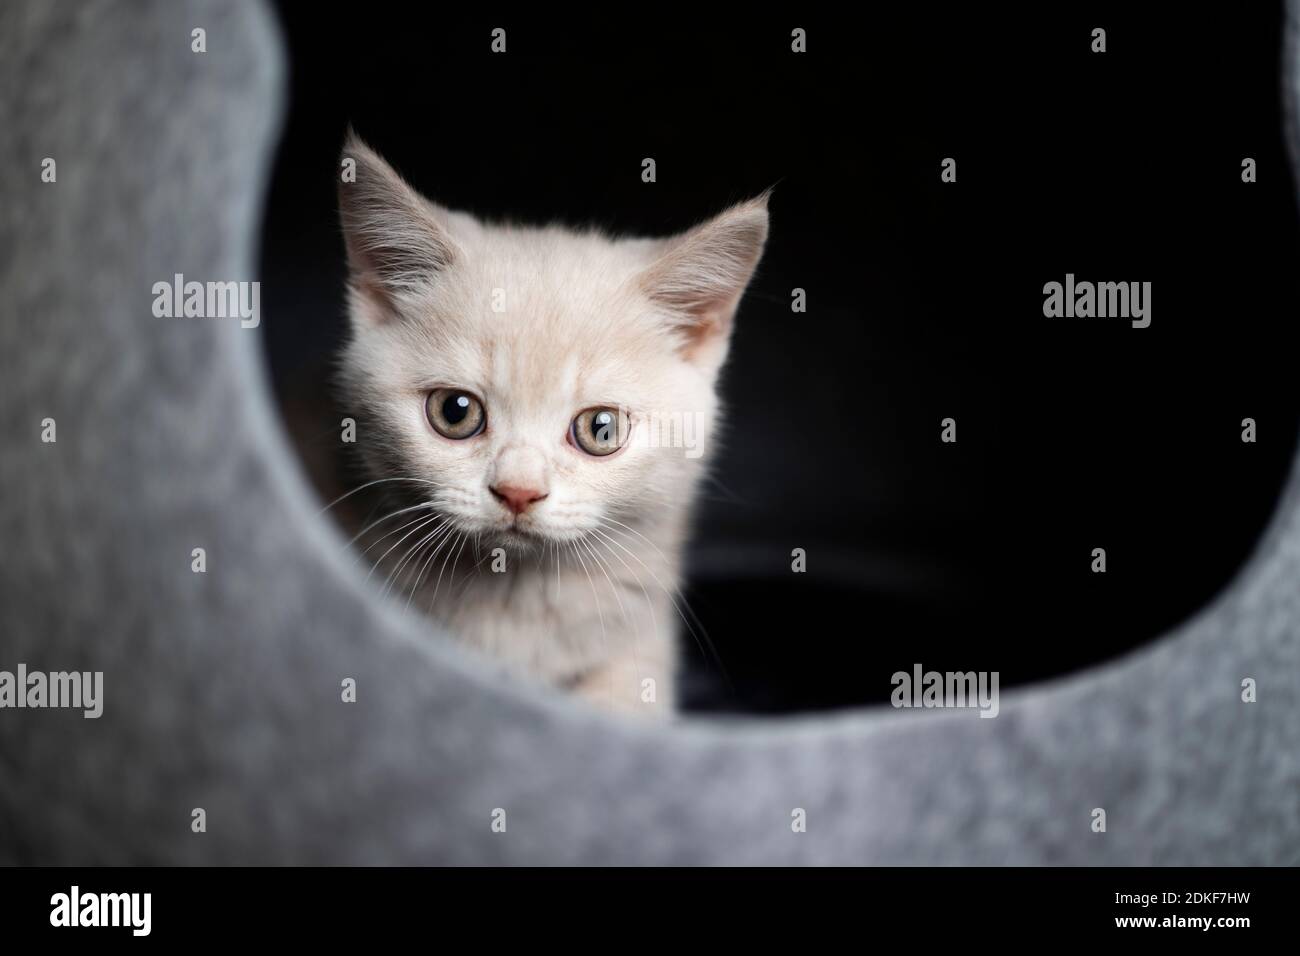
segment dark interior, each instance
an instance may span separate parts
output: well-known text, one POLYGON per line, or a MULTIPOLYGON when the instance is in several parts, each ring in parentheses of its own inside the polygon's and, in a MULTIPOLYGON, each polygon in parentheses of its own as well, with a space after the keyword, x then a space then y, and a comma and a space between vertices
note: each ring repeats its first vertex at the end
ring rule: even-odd
POLYGON ((700 506, 687 597, 717 655, 691 650, 682 692, 692 710, 786 713, 886 702, 895 670, 1000 670, 1003 687, 1072 672, 1143 645, 1210 602, 1246 560, 1275 507, 1300 429, 1296 215, 1280 126, 1280 9, 1262 3, 1215 24, 1119 7, 1094 14, 1017 13, 1014 31, 983 9, 962 18, 876 16, 857 27, 751 12, 725 23, 642 16, 620 20, 446 15, 430 4, 394 16, 326 16, 309 4, 284 4, 279 11, 291 62, 289 114, 269 191, 261 269, 269 369, 292 436, 317 475, 331 473, 339 413, 329 398, 330 359, 343 333, 343 251, 335 204, 336 159, 348 121, 430 198, 488 217, 601 223, 616 231, 667 235, 774 184, 771 245, 740 314, 724 391, 731 410, 728 441, 700 506), (1152 282, 1152 324, 1044 318, 1042 286, 1069 273, 1083 280, 1152 282), (790 53, 792 27, 808 30, 808 54, 790 53), (507 54, 489 52, 490 31, 507 28, 507 54), (658 182, 640 182, 642 157, 657 159, 658 182), (807 290, 807 314, 790 313, 793 287, 807 290), (791 549, 807 550, 808 573, 791 573, 791 549), (1089 51, 1093 27, 1107 29, 1107 52, 1089 51), (939 181, 943 158, 957 159, 957 183, 939 181), (939 441, 944 417, 957 419, 957 443, 939 441), (1257 160, 1258 182, 1242 183, 1242 158, 1257 160), (1107 549, 1107 573, 1090 570, 1094 547, 1107 549), (1240 440, 1245 417, 1257 421, 1258 441, 1240 440))

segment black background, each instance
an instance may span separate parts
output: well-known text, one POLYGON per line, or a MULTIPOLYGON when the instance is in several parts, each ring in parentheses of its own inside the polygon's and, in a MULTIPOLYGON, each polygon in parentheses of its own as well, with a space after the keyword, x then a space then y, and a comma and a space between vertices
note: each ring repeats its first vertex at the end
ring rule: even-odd
POLYGON ((331 16, 312 3, 279 8, 291 59, 291 107, 269 195, 262 262, 264 331, 275 386, 301 450, 313 461, 336 450, 338 412, 328 402, 328 362, 344 331, 343 253, 334 198, 339 150, 348 121, 428 197, 488 217, 601 224, 622 232, 670 234, 773 184, 771 243, 741 313, 723 390, 731 410, 727 443, 700 508, 688 594, 727 672, 693 650, 683 691, 692 708, 776 712, 886 701, 895 670, 998 669, 1005 686, 1073 671, 1141 645, 1211 601, 1247 559, 1278 500, 1300 427, 1296 379, 1296 212, 1281 132, 1280 9, 1262 2, 1191 15, 1183 7, 952 13, 926 7, 915 17, 805 15, 802 8, 709 19, 632 6, 622 14, 460 17, 432 4, 331 16), (1070 272, 1082 280, 1152 282, 1152 324, 1043 318, 1043 285, 1070 272), (807 314, 790 313, 791 288, 807 290, 807 314), (790 30, 807 29, 808 53, 790 52, 790 30), (956 418, 958 443, 940 443, 940 421, 956 418), (808 573, 790 573, 793 547, 807 549, 808 573), (490 31, 507 29, 507 54, 490 53, 490 31), (1258 443, 1240 441, 1242 418, 1257 419, 1258 443), (1108 573, 1091 573, 1092 548, 1106 548, 1108 573), (1107 29, 1107 53, 1090 52, 1092 28, 1107 29), (940 182, 942 158, 957 159, 957 183, 940 182), (641 182, 641 158, 656 158, 658 182, 641 182), (1258 183, 1241 182, 1241 160, 1257 159, 1258 183))

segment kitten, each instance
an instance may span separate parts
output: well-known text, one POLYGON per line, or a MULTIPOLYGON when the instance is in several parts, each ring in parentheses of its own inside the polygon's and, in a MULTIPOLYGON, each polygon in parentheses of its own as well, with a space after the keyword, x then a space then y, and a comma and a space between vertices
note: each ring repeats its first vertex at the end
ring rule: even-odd
POLYGON ((343 156, 355 160, 355 181, 340 185, 341 216, 349 264, 350 339, 341 355, 341 392, 358 425, 357 445, 375 487, 388 490, 371 557, 394 590, 444 624, 451 633, 509 666, 613 709, 665 716, 673 710, 680 569, 691 504, 720 414, 714 386, 726 355, 734 313, 762 253, 768 228, 767 195, 739 204, 698 227, 670 239, 611 239, 592 231, 487 224, 424 200, 372 149, 350 134, 343 156))

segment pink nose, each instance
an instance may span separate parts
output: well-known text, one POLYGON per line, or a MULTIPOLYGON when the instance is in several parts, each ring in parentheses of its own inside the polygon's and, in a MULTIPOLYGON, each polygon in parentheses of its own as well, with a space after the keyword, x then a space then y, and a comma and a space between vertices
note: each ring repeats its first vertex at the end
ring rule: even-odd
POLYGON ((490 486, 491 493, 509 509, 513 514, 518 515, 527 511, 533 504, 546 498, 548 494, 531 488, 524 488, 508 485, 490 486))

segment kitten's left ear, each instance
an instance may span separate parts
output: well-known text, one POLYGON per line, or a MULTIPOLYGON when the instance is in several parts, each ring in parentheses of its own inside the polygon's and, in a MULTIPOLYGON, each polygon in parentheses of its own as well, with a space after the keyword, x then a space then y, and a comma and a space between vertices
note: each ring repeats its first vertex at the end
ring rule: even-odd
POLYGON ((737 205, 685 233, 664 242, 658 259, 638 278, 644 290, 655 302, 667 308, 682 339, 682 355, 702 365, 716 368, 724 358, 736 308, 762 255, 768 231, 768 191, 753 199, 737 205))

